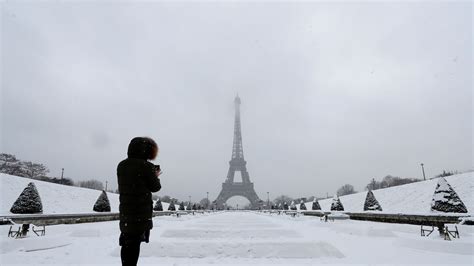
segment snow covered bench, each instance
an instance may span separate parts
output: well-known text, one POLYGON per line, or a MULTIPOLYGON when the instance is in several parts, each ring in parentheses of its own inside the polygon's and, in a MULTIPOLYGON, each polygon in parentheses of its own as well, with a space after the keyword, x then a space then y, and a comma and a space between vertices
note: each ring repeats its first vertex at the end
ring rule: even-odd
MULTIPOLYGON (((8 237, 17 238, 22 238, 26 237, 30 227, 30 224, 20 224, 22 225, 17 224, 12 221, 11 222, 12 224, 9 229, 8 233, 8 237), (18 226, 18 230, 12 230, 14 226, 18 226)), ((45 234, 45 225, 36 226, 36 227, 40 229, 35 229, 35 226, 34 224, 31 229, 33 233, 34 233, 38 236, 44 236, 45 234)))
MULTIPOLYGON (((440 236, 444 237, 445 240, 451 240, 451 236, 453 238, 460 238, 460 235, 458 229, 456 225, 454 225, 454 230, 450 230, 450 229, 447 224, 446 226, 445 224, 444 228, 437 227, 440 234, 440 236)), ((431 226, 431 228, 427 229, 426 230, 426 226, 422 225, 421 226, 421 236, 425 236, 427 237, 431 235, 434 231, 435 230, 435 226, 431 226)))
POLYGON ((350 219, 350 216, 346 214, 342 213, 328 213, 321 216, 320 220, 325 222, 339 220, 346 220, 350 219))
POLYGON ((176 211, 174 214, 177 216, 175 217, 180 217, 182 215, 186 215, 189 213, 185 211, 176 211))
POLYGON ((298 212, 296 211, 285 211, 285 214, 288 215, 293 216, 291 217, 296 217, 298 214, 298 212))

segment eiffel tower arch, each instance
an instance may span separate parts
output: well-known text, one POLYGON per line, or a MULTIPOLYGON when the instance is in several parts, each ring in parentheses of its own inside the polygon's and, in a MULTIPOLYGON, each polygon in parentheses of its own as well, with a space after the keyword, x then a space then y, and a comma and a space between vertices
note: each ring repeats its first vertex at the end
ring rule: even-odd
POLYGON ((246 162, 244 159, 241 130, 240 113, 240 107, 241 101, 238 94, 234 100, 235 108, 234 134, 233 141, 233 146, 231 159, 229 162, 229 168, 225 182, 222 185, 222 189, 214 203, 218 209, 223 209, 226 201, 233 196, 241 196, 246 198, 250 201, 251 207, 255 209, 260 207, 262 203, 254 189, 254 185, 250 180, 249 174, 246 167, 246 162), (234 178, 237 171, 241 172, 242 182, 235 182, 234 178))

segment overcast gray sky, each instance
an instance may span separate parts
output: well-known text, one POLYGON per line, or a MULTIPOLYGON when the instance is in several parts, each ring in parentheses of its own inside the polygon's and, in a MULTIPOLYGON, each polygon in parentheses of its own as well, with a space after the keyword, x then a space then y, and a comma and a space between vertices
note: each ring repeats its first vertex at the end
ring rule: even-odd
POLYGON ((63 166, 67 176, 77 180, 96 178, 116 186, 115 168, 118 162, 126 157, 127 144, 133 136, 151 136, 161 147, 158 162, 163 168, 161 195, 167 194, 185 200, 188 195, 201 200, 209 190, 211 200, 216 197, 226 176, 231 153, 233 128, 233 100, 237 92, 242 97, 242 124, 244 151, 250 176, 260 197, 266 199, 267 190, 273 196, 285 194, 295 197, 334 194, 339 186, 349 182, 361 191, 371 178, 381 178, 387 174, 421 178, 420 162, 425 162, 427 175, 431 177, 443 170, 467 170, 473 168, 472 6, 470 2, 444 3, 270 3, 124 3, 120 4, 87 2, 71 4, 48 2, 38 4, 6 2, 2 4, 1 152, 12 153, 21 159, 44 163, 58 177, 63 166))

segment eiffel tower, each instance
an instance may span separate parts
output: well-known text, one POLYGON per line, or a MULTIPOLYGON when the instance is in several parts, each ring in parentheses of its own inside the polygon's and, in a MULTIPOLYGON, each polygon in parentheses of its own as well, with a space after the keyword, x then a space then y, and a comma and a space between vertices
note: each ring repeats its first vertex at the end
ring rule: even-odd
POLYGON ((234 101, 235 107, 235 116, 234 129, 233 146, 231 159, 229 162, 229 168, 226 180, 222 185, 222 189, 215 202, 217 209, 223 209, 226 201, 233 196, 241 196, 247 198, 250 202, 252 210, 253 209, 259 208, 262 202, 259 198, 254 189, 254 184, 250 180, 249 174, 246 167, 246 162, 244 159, 241 130, 240 113, 240 107, 241 101, 238 95, 237 95, 234 101), (242 182, 234 182, 235 171, 240 171, 242 178, 242 182))

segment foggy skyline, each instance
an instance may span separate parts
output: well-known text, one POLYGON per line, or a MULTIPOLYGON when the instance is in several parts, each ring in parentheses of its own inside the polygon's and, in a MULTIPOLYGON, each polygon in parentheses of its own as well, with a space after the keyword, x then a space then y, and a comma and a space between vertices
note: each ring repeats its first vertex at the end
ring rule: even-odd
POLYGON ((351 183, 360 192, 372 178, 379 179, 387 175, 422 178, 420 163, 424 162, 427 179, 446 170, 473 170, 472 102, 472 4, 468 2, 444 3, 250 3, 47 3, 1 3, 2 31, 1 131, 1 152, 12 153, 20 159, 46 164, 52 176, 60 176, 63 166, 66 176, 76 181, 90 179, 108 180, 110 187, 116 188, 116 166, 126 155, 128 142, 135 136, 149 136, 156 140, 161 150, 157 161, 163 168, 161 195, 169 195, 185 201, 190 194, 194 201, 204 198, 208 190, 213 201, 225 180, 231 155, 234 119, 234 98, 238 92, 242 101, 241 110, 243 149, 250 177, 260 198, 266 200, 266 191, 273 198, 282 194, 297 197, 333 195, 340 186, 351 183))

